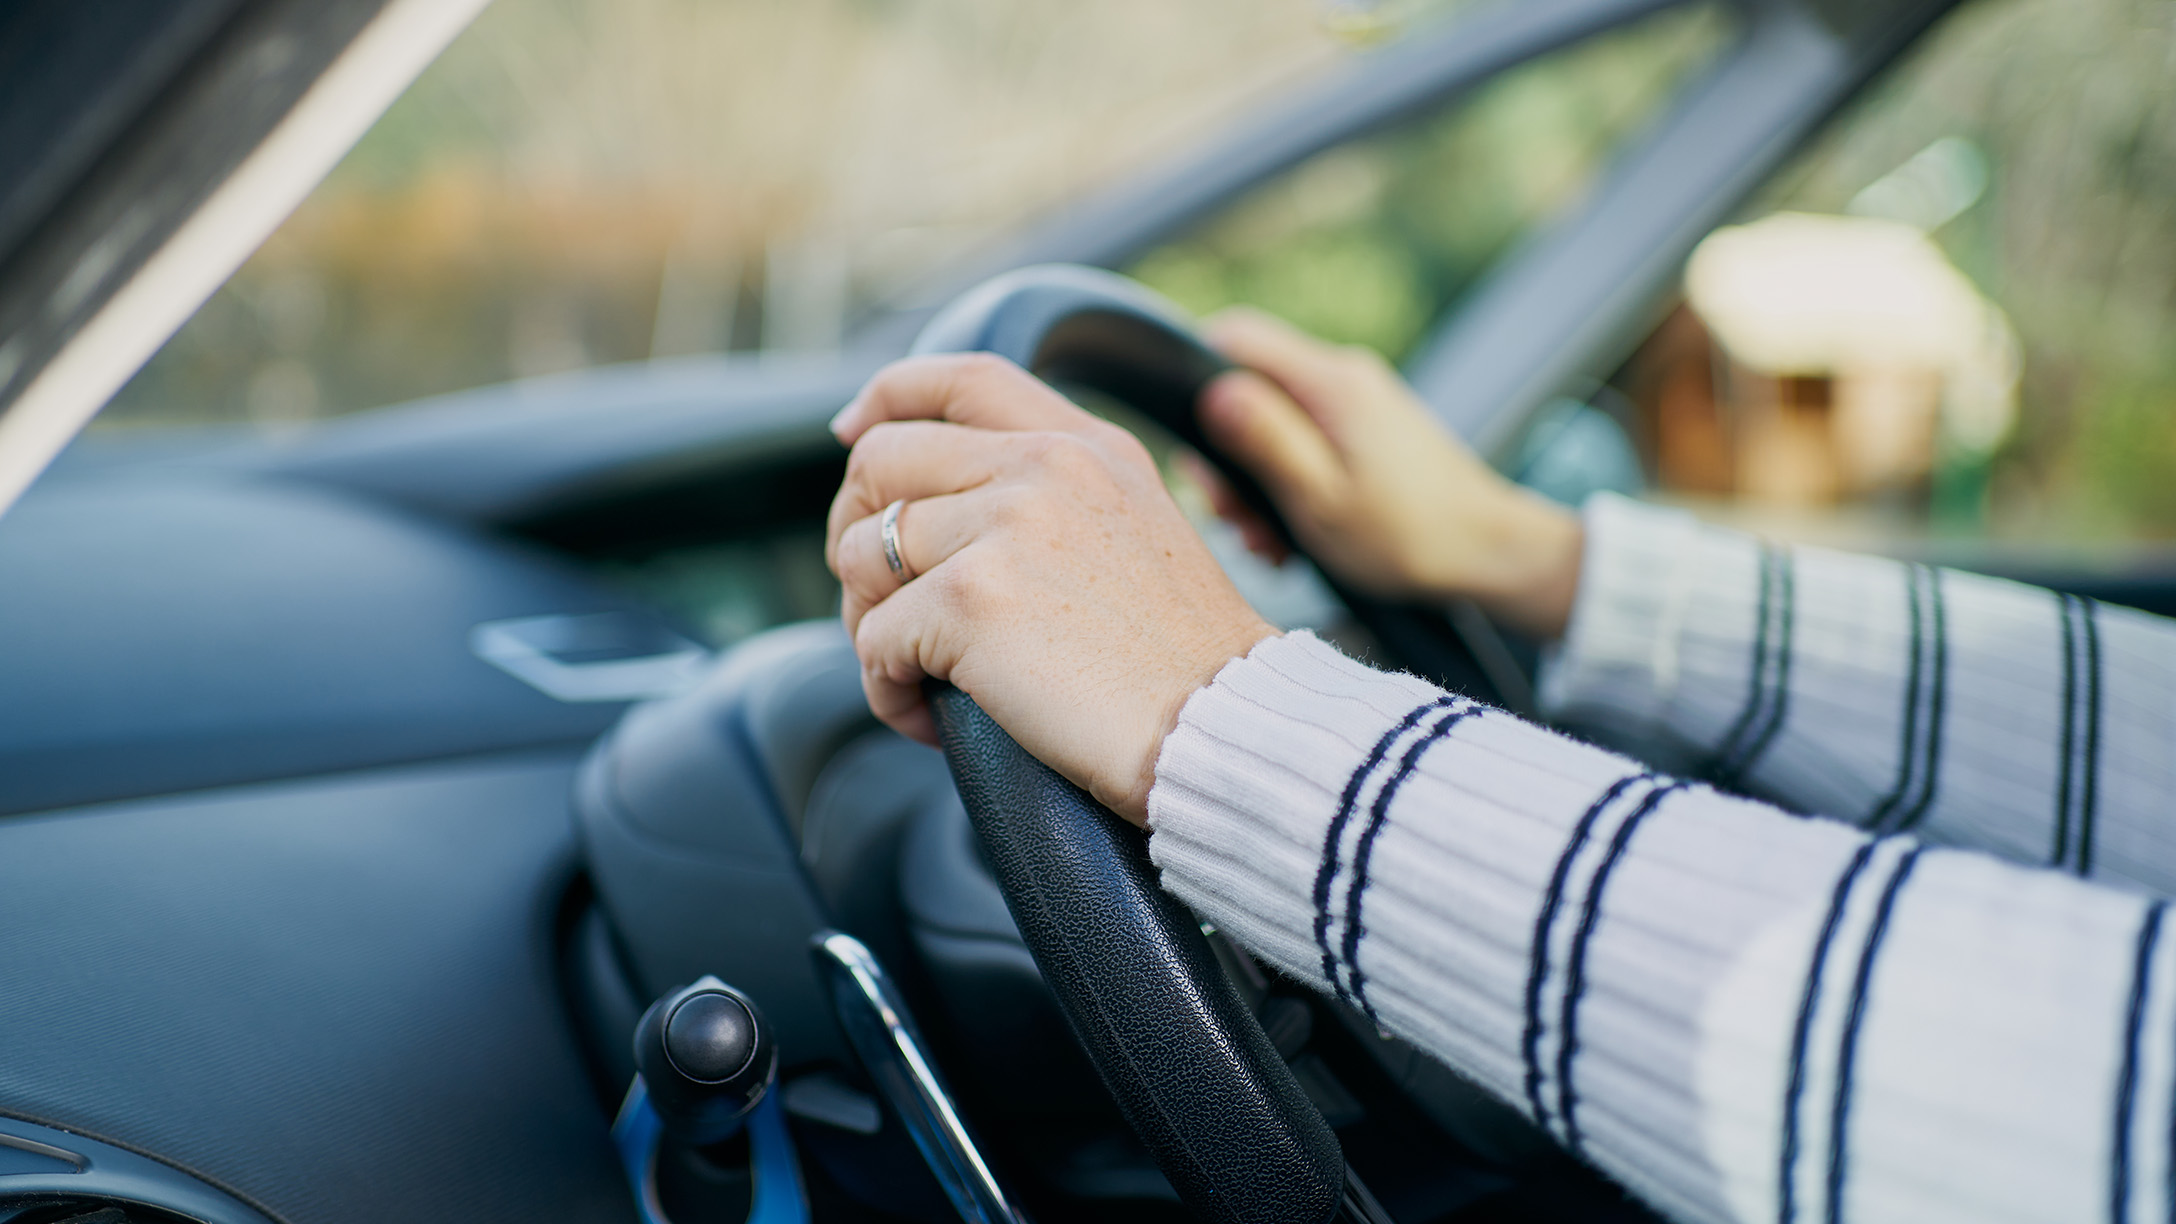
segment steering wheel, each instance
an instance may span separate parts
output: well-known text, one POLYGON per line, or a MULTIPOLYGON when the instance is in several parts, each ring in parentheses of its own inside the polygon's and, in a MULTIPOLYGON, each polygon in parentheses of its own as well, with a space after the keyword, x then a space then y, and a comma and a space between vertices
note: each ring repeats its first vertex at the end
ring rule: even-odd
MULTIPOLYGON (((1202 1218, 1239 1224, 1319 1224, 1386 1219, 1347 1167, 1337 1138, 1304 1093, 1215 959, 1197 921, 1160 887, 1142 835, 1019 747, 970 697, 948 685, 931 685, 929 697, 948 764, 1020 932, 1080 1043, 1127 1119, 1186 1204, 1202 1218)), ((917 353, 985 351, 1006 357, 1048 381, 1095 389, 1148 416, 1216 463, 1241 497, 1273 524, 1279 521, 1256 482, 1217 455, 1194 421, 1199 390, 1229 365, 1196 339, 1183 313, 1136 282, 1101 270, 1062 265, 1027 268, 995 279, 959 298, 927 325, 914 346, 917 353)), ((1340 592, 1357 617, 1407 663, 1482 698, 1494 696, 1453 632, 1425 615, 1340 592)))

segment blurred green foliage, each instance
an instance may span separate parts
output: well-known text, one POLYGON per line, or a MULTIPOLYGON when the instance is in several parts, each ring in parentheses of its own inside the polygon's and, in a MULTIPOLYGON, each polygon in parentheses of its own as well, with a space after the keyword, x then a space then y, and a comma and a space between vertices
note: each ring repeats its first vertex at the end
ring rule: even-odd
POLYGON ((2176 362, 2121 382, 2104 373, 2074 410, 2075 425, 2065 453, 2064 491, 2075 501, 2054 507, 2060 513, 2067 513, 2081 529, 2098 534, 2109 532, 2162 536, 2176 534, 2176 362))
POLYGON ((1984 473, 1947 473, 1958 495, 1975 495, 1978 504, 1951 504, 1951 525, 2004 536, 2065 540, 2176 535, 2176 363, 2167 356, 2176 338, 2176 3, 2171 0, 1980 0, 1964 6, 1843 115, 1764 196, 1758 210, 1843 211, 1862 190, 1940 139, 1966 140, 1984 156, 1989 170, 1985 192, 1932 234, 1954 262, 2009 314, 2024 347, 2017 427, 1984 473))
POLYGON ((1724 44, 1730 25, 1721 8, 1696 5, 1673 10, 1521 66, 1427 115, 1318 155, 1255 192, 1237 206, 1144 258, 1127 271, 1199 313, 1242 302, 1265 309, 1325 337, 1368 346, 1399 359, 1519 240, 1579 203, 1621 145, 1638 134, 1724 44))

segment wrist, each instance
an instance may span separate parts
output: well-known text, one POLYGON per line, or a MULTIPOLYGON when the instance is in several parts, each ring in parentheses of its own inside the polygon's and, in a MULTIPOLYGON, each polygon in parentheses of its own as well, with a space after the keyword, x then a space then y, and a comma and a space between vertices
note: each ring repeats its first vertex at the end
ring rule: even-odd
POLYGON ((1155 768, 1164 742, 1175 728, 1186 705, 1196 693, 1209 686, 1229 663, 1248 655, 1260 642, 1280 635, 1280 630, 1257 618, 1235 627, 1209 644, 1188 664, 1172 669, 1172 683, 1165 689, 1153 713, 1153 728, 1139 762, 1122 774, 1128 783, 1109 794, 1096 794, 1097 799, 1129 822, 1145 828, 1149 793, 1155 784, 1155 768))
POLYGON ((1504 499, 1474 544, 1482 551, 1476 570, 1458 593, 1472 599, 1492 618, 1525 635, 1546 642, 1563 636, 1577 594, 1584 549, 1584 528, 1579 515, 1522 488, 1505 488, 1504 499))

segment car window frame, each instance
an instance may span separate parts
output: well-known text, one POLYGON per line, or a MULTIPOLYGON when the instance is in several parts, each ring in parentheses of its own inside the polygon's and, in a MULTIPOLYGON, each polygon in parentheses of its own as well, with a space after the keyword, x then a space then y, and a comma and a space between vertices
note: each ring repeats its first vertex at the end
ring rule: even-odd
POLYGON ((1742 0, 1734 5, 1741 24, 1734 41, 1648 132, 1625 147, 1584 203, 1531 234, 1422 341, 1405 372, 1441 420, 1487 455, 1504 455, 1534 411, 1564 392, 1603 381, 1654 326, 1694 245, 1734 215, 1852 99, 1961 0, 1742 0))

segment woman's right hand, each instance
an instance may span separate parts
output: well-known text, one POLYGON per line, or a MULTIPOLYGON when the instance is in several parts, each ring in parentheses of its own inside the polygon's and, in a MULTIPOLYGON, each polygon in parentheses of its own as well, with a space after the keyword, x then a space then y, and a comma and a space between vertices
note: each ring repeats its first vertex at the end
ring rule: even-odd
MULTIPOLYGON (((1394 599, 1435 600, 1470 598, 1498 620, 1540 639, 1562 634, 1578 584, 1583 534, 1577 515, 1504 479, 1438 423, 1387 363, 1371 351, 1321 342, 1264 313, 1242 309, 1223 312, 1207 325, 1209 342, 1240 367, 1206 387, 1199 406, 1200 424, 1220 449, 1255 475, 1309 555, 1342 580, 1365 592, 1394 599)), ((1274 550, 1273 542, 1224 489, 1213 487, 1220 512, 1240 523, 1257 550, 1274 550)))

